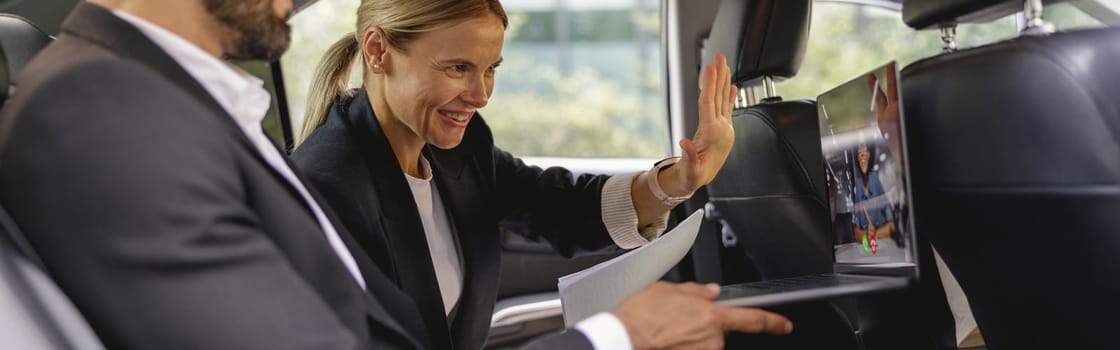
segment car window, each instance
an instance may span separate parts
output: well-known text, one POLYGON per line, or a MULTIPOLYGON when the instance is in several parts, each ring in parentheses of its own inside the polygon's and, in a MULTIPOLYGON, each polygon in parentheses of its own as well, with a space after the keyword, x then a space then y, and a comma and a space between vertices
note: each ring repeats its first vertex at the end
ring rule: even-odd
MULTIPOLYGON (((1072 3, 1060 3, 1046 6, 1044 10, 1044 18, 1054 24, 1058 30, 1071 30, 1087 28, 1092 28, 1105 26, 1100 19, 1091 16, 1082 9, 1076 6, 1072 3)), ((1097 1, 1101 4, 1110 4, 1120 11, 1120 1, 1114 0, 1097 1)))
MULTIPOLYGON (((503 0, 503 5, 510 19, 503 50, 503 62, 497 72, 494 92, 487 107, 480 111, 493 131, 498 146, 518 156, 577 157, 661 157, 669 151, 668 122, 662 96, 661 77, 663 62, 660 47, 660 6, 658 0, 503 0)), ((354 31, 357 0, 321 0, 293 18, 292 46, 282 61, 293 126, 302 124, 308 86, 316 66, 326 49, 344 34, 354 31)), ((355 76, 351 86, 358 86, 361 80, 355 76)))
MULTIPOLYGON (((898 60, 902 67, 922 58, 938 54, 942 49, 941 33, 937 30, 914 31, 903 23, 898 9, 862 4, 855 1, 832 2, 828 1, 816 1, 813 9, 808 47, 800 70, 795 77, 776 84, 777 93, 786 100, 812 98, 858 75, 866 72, 891 59, 898 60)), ((996 42, 1018 36, 1017 15, 1011 15, 987 23, 973 24, 962 24, 957 27, 957 46, 962 49, 996 42)), ((1045 7, 1044 17, 1061 30, 1102 26, 1101 22, 1086 14, 1078 8, 1066 2, 1045 7)))
MULTIPOLYGON (((320 0, 295 15, 289 22, 292 28, 290 49, 280 59, 284 77, 284 82, 290 114, 292 130, 300 130, 303 122, 309 87, 315 73, 315 69, 326 50, 343 36, 354 32, 356 25, 356 13, 360 0, 320 0)), ((360 68, 354 67, 350 86, 357 87, 361 85, 360 68)))
POLYGON ((504 0, 503 4, 511 20, 503 51, 504 61, 498 72, 494 95, 482 113, 495 132, 495 144, 515 154, 525 156, 596 157, 661 157, 668 151, 668 124, 661 89, 660 8, 657 0, 504 0))

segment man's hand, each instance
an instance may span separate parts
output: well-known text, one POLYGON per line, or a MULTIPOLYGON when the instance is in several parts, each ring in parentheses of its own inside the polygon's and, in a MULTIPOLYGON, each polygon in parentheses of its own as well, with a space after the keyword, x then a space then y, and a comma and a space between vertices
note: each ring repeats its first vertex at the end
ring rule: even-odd
POLYGON ((685 196, 710 182, 717 174, 727 158, 735 139, 731 116, 738 89, 730 83, 731 75, 725 56, 717 53, 715 62, 706 65, 703 71, 703 81, 699 101, 699 113, 698 128, 692 139, 682 139, 679 143, 683 152, 681 160, 666 172, 658 178, 664 189, 670 196, 685 196))
POLYGON ((675 284, 663 282, 657 282, 627 300, 613 312, 626 327, 635 350, 654 349, 723 349, 724 331, 735 331, 747 333, 767 333, 782 335, 792 332, 792 323, 783 316, 757 309, 724 307, 711 301, 719 294, 719 287, 713 284, 703 285, 692 283, 675 284))

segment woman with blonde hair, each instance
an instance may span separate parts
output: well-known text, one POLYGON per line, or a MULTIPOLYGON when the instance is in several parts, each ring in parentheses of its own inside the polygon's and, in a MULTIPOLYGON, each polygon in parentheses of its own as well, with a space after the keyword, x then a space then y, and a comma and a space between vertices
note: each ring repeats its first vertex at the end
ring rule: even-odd
MULTIPOLYGON (((650 171, 616 176, 576 175, 562 168, 543 169, 528 165, 494 145, 490 130, 476 111, 489 103, 508 20, 498 0, 363 0, 358 10, 357 30, 332 46, 317 71, 298 148, 292 156, 377 266, 416 301, 433 345, 478 350, 485 342, 497 293, 500 258, 499 221, 510 216, 529 217, 533 232, 549 240, 561 255, 608 249, 632 249, 662 234, 669 211, 714 177, 727 157, 734 138, 730 116, 737 89, 729 83, 729 70, 722 55, 704 69, 699 128, 694 138, 680 141, 684 156, 660 162, 650 171), (349 90, 347 84, 350 68, 357 62, 363 70, 362 88, 349 90)), ((622 334, 636 347, 649 339, 624 318, 622 334)), ((621 330, 623 313, 603 321, 621 330)), ((767 317, 781 317, 756 310, 748 310, 767 317)))

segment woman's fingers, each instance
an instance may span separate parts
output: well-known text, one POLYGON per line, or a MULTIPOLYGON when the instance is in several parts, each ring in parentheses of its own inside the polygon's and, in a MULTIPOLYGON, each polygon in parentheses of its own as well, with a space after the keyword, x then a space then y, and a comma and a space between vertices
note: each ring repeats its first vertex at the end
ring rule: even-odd
POLYGON ((716 54, 716 62, 711 63, 716 65, 716 90, 716 110, 713 110, 717 115, 724 112, 724 98, 727 94, 727 57, 724 57, 724 54, 716 54))
POLYGON ((711 64, 706 64, 703 74, 703 80, 699 99, 700 117, 702 119, 706 118, 708 114, 718 111, 715 104, 715 99, 717 95, 716 87, 717 85, 716 80, 717 76, 716 68, 711 64))
POLYGON ((727 116, 731 109, 731 100, 729 97, 731 94, 731 90, 735 88, 735 86, 731 86, 731 68, 727 64, 727 57, 720 55, 720 66, 724 68, 724 81, 720 82, 720 84, 724 90, 724 94, 720 94, 720 98, 724 99, 724 109, 719 110, 720 116, 727 116))
POLYGON ((731 85, 731 88, 729 92, 729 103, 726 107, 724 115, 730 121, 732 113, 733 113, 734 105, 738 97, 739 91, 738 86, 731 85))

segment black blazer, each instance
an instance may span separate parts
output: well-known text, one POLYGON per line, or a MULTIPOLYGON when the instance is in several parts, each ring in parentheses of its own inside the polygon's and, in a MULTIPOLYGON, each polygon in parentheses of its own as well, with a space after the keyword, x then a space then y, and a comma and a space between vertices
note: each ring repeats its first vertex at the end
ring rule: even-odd
POLYGON ((336 211, 344 224, 384 273, 417 301, 434 345, 453 344, 455 349, 481 349, 488 332, 497 294, 500 260, 499 221, 512 215, 527 217, 532 224, 532 233, 544 235, 562 255, 616 248, 602 222, 600 206, 601 189, 608 176, 575 175, 561 168, 542 169, 530 166, 494 146, 491 132, 479 115, 473 117, 459 146, 448 151, 429 146, 422 152, 431 165, 434 179, 462 253, 464 280, 463 293, 451 321, 447 320, 418 211, 408 183, 374 115, 365 91, 357 90, 353 98, 340 98, 330 110, 327 120, 291 156, 336 211))
MULTIPOLYGON (((138 30, 99 6, 81 2, 66 20, 58 39, 35 58, 19 79, 19 89, 0 115, 0 198, 45 262, 46 267, 109 349, 342 349, 429 348, 417 308, 361 254, 355 254, 372 293, 364 293, 333 252, 310 209, 292 186, 268 165, 230 117, 186 71, 138 30)), ((338 225, 343 240, 351 237, 338 225)))

